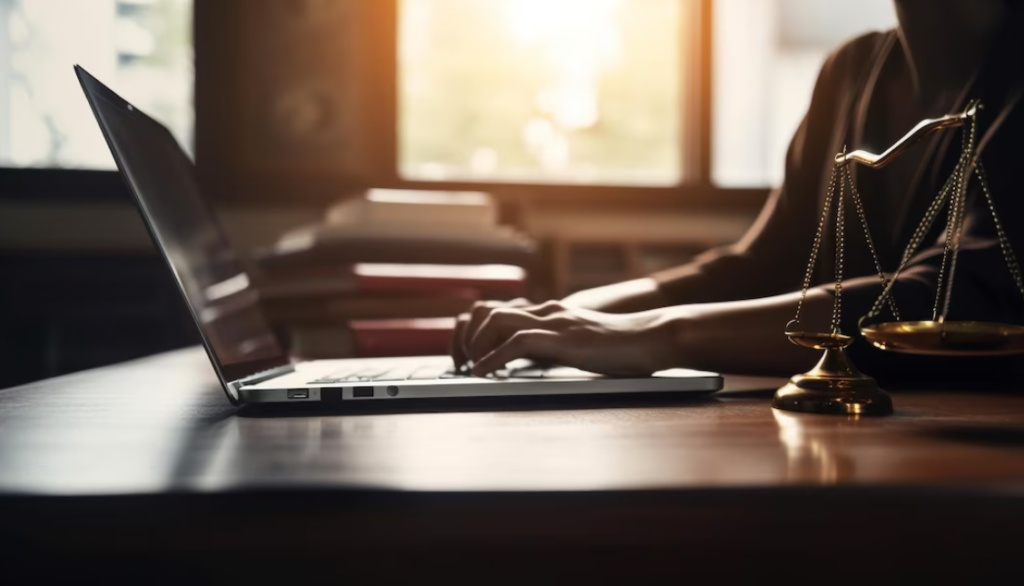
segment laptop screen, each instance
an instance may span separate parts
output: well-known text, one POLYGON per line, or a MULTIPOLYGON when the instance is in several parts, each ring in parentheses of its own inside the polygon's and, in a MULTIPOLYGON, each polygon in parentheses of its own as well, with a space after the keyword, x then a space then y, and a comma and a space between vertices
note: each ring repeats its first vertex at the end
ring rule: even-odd
POLYGON ((129 183, 155 243, 164 255, 201 331, 206 347, 223 379, 228 382, 289 362, 258 306, 258 296, 236 253, 227 240, 209 205, 201 194, 193 164, 166 128, 130 105, 78 67, 81 81, 121 172, 129 183))

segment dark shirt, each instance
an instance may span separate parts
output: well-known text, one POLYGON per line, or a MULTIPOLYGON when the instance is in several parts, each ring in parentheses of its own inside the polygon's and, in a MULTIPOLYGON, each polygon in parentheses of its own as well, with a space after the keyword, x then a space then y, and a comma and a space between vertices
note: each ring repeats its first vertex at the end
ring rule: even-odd
MULTIPOLYGON (((653 275, 666 297, 676 304, 737 300, 770 296, 799 290, 829 183, 835 154, 847 148, 880 152, 910 129, 916 121, 897 127, 893 112, 907 114, 899 81, 905 84, 906 61, 895 31, 867 34, 846 44, 827 59, 819 75, 808 112, 792 140, 787 154, 784 185, 772 191, 758 219, 739 243, 706 253, 690 264, 653 275)), ((979 115, 978 134, 981 155, 998 212, 1016 252, 1024 254, 1024 183, 1017 175, 1024 162, 1018 141, 1024 141, 1024 106, 1019 105, 1024 51, 1021 11, 1017 10, 976 77, 950 111, 961 111, 969 99, 981 99, 985 107, 979 115)), ((961 131, 946 130, 931 135, 883 170, 852 166, 853 179, 864 200, 866 215, 885 272, 894 271, 915 228, 955 166, 961 151, 961 131)), ((1012 280, 997 241, 991 216, 976 179, 968 189, 965 225, 949 318, 1024 323, 1024 299, 1012 280)), ((1022 369, 1013 365, 1021 358, 943 359, 893 354, 870 348, 860 337, 850 352, 860 368, 884 379, 937 380, 960 374, 977 379, 977 369, 1017 378, 1022 369)), ((856 215, 847 198, 845 265, 842 330, 851 335, 881 292, 881 284, 856 215)), ((903 319, 931 319, 943 249, 946 218, 944 213, 930 230, 921 250, 896 282, 894 296, 903 319)), ((833 218, 824 238, 812 285, 826 285, 834 281, 834 204, 833 218)), ((804 324, 806 329, 827 331, 829 324, 804 324)), ((928 112, 929 118, 946 112, 928 112)))

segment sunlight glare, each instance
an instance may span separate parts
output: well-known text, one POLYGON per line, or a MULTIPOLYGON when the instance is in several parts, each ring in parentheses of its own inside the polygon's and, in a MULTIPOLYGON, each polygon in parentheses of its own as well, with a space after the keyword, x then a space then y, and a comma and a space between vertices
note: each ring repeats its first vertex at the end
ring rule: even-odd
POLYGON ((676 184, 680 176, 679 109, 682 86, 681 8, 694 0, 403 0, 400 50, 402 143, 402 175, 429 180, 453 179, 587 183, 676 184))
POLYGON ((526 147, 544 168, 555 170, 565 168, 570 162, 568 133, 594 127, 600 120, 599 85, 602 74, 615 67, 619 59, 620 44, 617 18, 621 0, 505 0, 505 6, 508 25, 515 39, 524 45, 536 45, 541 52, 542 65, 547 75, 547 83, 535 95, 536 115, 526 122, 521 129, 526 147))

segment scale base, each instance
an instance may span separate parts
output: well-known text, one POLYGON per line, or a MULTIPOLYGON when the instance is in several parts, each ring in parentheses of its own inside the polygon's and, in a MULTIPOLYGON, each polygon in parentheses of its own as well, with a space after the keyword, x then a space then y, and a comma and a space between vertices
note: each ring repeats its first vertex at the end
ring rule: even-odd
POLYGON ((844 415, 888 415, 894 411, 890 396, 879 388, 875 380, 857 370, 849 361, 844 347, 828 347, 817 365, 809 372, 793 376, 788 383, 777 390, 772 402, 773 408, 790 411, 844 415))

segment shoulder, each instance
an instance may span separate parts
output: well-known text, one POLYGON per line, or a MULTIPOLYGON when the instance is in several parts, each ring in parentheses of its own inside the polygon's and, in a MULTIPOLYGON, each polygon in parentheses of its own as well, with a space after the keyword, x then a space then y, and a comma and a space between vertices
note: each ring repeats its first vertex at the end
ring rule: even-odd
POLYGON ((896 33, 894 29, 886 32, 873 32, 862 35, 848 41, 829 54, 821 67, 813 93, 811 102, 810 113, 827 112, 829 116, 833 116, 851 96, 858 93, 871 66, 886 54, 885 49, 887 45, 896 41, 896 33))
POLYGON ((855 60, 859 58, 868 58, 871 54, 876 52, 881 46, 897 38, 897 33, 896 28, 884 31, 872 31, 853 38, 845 42, 832 52, 830 59, 848 59, 855 60))
POLYGON ((882 56, 885 46, 896 41, 896 30, 880 32, 870 32, 851 39, 837 48, 828 56, 823 64, 820 77, 835 82, 846 80, 854 83, 869 65, 882 56))

